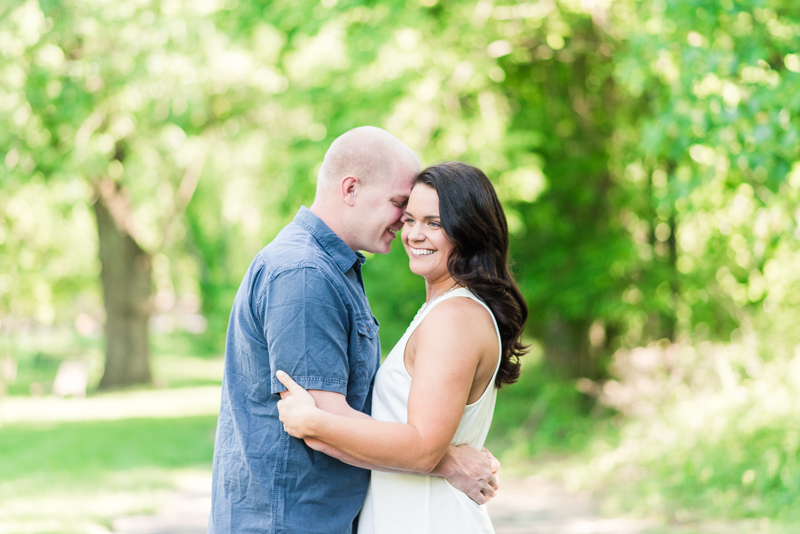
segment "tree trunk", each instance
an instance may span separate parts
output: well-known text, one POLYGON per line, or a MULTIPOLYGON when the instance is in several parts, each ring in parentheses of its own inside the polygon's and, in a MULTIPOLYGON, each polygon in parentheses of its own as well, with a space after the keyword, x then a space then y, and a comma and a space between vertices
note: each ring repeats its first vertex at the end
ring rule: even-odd
POLYGON ((152 277, 151 256, 139 246, 124 226, 119 224, 119 214, 113 212, 114 205, 109 206, 108 196, 100 194, 94 205, 98 228, 99 242, 99 253, 102 269, 102 280, 106 319, 106 356, 104 373, 100 383, 100 389, 109 389, 151 382, 151 376, 149 363, 148 334, 149 305, 152 292, 152 277))
POLYGON ((590 322, 583 320, 572 320, 568 321, 553 317, 547 324, 543 338, 543 346, 545 358, 550 366, 569 378, 576 378, 585 377, 593 379, 599 378, 602 373, 598 359, 593 357, 588 334, 590 322))

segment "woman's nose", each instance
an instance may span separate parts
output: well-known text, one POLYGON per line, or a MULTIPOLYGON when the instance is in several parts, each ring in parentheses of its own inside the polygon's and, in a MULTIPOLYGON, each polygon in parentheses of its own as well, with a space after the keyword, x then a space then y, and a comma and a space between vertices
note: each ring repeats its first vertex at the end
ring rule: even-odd
POLYGON ((409 241, 420 241, 424 239, 424 234, 419 230, 419 225, 415 225, 411 226, 408 236, 409 241))

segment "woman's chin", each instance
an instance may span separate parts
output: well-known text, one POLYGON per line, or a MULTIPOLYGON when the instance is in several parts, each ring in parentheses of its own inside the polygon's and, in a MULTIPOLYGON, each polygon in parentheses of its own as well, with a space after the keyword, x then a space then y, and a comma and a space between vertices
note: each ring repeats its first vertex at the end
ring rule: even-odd
POLYGON ((410 271, 414 274, 421 276, 424 276, 424 270, 420 269, 418 265, 415 265, 413 258, 410 258, 409 265, 410 271))

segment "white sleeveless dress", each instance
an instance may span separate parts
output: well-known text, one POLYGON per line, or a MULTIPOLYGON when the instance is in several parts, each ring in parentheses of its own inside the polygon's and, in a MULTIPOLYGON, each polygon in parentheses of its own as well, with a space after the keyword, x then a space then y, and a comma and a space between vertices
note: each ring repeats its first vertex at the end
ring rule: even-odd
MULTIPOLYGON (((494 530, 485 506, 477 504, 441 477, 388 473, 373 471, 367 495, 359 517, 358 534, 493 534, 494 530)), ((458 288, 441 296, 420 310, 376 374, 372 405, 372 417, 378 420, 407 423, 408 398, 412 379, 404 366, 404 353, 409 338, 433 307, 445 300, 457 297, 468 297, 478 302, 491 313, 488 307, 466 288, 458 288)), ((465 444, 477 448, 483 447, 491 422, 496 399, 495 379, 500 365, 501 339, 493 314, 492 318, 498 338, 498 362, 491 381, 481 397, 475 402, 465 406, 460 423, 450 444, 455 445, 465 444)))

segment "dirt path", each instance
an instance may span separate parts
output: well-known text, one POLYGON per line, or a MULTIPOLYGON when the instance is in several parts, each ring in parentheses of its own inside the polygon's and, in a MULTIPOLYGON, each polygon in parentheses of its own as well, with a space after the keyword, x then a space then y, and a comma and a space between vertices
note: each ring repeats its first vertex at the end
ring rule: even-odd
POLYGON ((533 477, 522 479, 502 479, 500 493, 487 505, 497 534, 644 534, 647 529, 654 524, 650 521, 636 521, 618 518, 602 518, 597 515, 593 504, 587 496, 569 493, 559 485, 533 477))
MULTIPOLYGON (((651 522, 601 518, 595 514, 591 501, 584 496, 571 494, 559 486, 535 478, 503 480, 501 493, 489 503, 489 509, 497 534, 643 534, 651 522)), ((129 534, 204 534, 210 505, 209 482, 201 484, 196 483, 179 486, 172 497, 156 515, 121 517, 112 522, 114 532, 129 534)))

